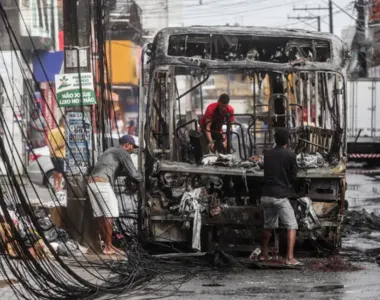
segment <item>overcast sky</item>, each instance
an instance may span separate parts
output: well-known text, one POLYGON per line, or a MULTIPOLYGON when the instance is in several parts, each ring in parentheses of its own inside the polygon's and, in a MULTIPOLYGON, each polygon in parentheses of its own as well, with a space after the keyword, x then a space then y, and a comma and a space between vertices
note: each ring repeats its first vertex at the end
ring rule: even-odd
MULTIPOLYGON (((238 23, 247 26, 264 26, 290 28, 300 28, 310 30, 317 30, 317 19, 301 21, 297 20, 288 20, 288 17, 307 16, 315 16, 320 15, 322 20, 321 23, 322 31, 329 32, 329 25, 328 10, 298 11, 293 11, 293 8, 305 8, 328 7, 328 0, 220 0, 202 0, 202 4, 198 4, 200 0, 169 0, 169 9, 170 15, 169 22, 170 26, 211 25, 221 25, 238 23)), ((354 9, 354 2, 347 0, 335 0, 334 2, 343 9, 346 13, 342 12, 337 6, 334 6, 334 33, 340 36, 343 28, 350 25, 355 25, 355 22, 349 15, 356 18, 356 12, 354 9)))

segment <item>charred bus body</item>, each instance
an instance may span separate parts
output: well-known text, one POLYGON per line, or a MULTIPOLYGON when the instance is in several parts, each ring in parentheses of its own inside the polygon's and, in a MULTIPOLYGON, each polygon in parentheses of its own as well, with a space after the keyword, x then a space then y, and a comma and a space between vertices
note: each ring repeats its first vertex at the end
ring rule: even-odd
MULTIPOLYGON (((140 191, 141 230, 153 240, 163 242, 184 242, 194 249, 210 251, 217 245, 225 249, 249 251, 261 242, 263 220, 260 198, 263 176, 262 164, 264 150, 274 146, 274 130, 279 127, 287 127, 291 134, 289 145, 296 153, 299 167, 298 178, 291 200, 303 229, 299 231, 299 240, 307 239, 323 241, 324 247, 335 248, 340 246, 341 223, 343 218, 346 183, 345 177, 346 125, 345 79, 344 70, 346 55, 342 42, 334 35, 302 31, 249 27, 185 27, 163 29, 155 37, 154 42, 146 47, 140 106, 140 126, 141 146, 145 146, 138 160, 145 179, 140 191), (226 117, 223 132, 226 142, 226 155, 210 155, 205 146, 200 120, 205 108, 202 97, 202 86, 212 78, 216 80, 223 76, 227 78, 230 89, 236 84, 249 86, 252 92, 251 97, 243 111, 235 112, 233 123, 226 117), (193 102, 187 101, 184 108, 181 99, 196 90, 200 91, 201 111, 196 115, 193 102), (178 82, 180 78, 186 81, 185 88, 180 88, 178 82)), ((234 98, 232 94, 230 104, 234 106, 234 98)))

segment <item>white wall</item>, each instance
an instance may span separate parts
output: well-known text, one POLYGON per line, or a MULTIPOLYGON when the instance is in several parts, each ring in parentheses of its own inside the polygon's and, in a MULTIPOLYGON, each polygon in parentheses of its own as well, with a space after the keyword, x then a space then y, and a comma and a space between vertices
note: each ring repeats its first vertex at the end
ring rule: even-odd
MULTIPOLYGON (((7 152, 11 161, 15 172, 17 173, 16 166, 21 173, 23 173, 22 165, 25 160, 25 146, 23 142, 22 132, 21 129, 23 125, 16 121, 13 110, 14 109, 16 114, 21 112, 20 110, 24 105, 22 100, 23 90, 23 76, 17 60, 16 54, 20 55, 20 52, 16 51, 4 51, 0 53, 0 76, 2 77, 4 84, 4 90, 3 95, 4 102, 3 109, 5 122, 8 129, 4 127, 7 137, 2 138, 7 148, 7 152), (18 157, 18 154, 23 157, 21 161, 18 157), (13 153, 14 158, 11 157, 13 153)), ((0 157, 0 168, 1 172, 0 175, 6 174, 4 167, 0 157)))
POLYGON ((40 8, 38 0, 28 0, 30 1, 19 0, 19 5, 21 12, 22 17, 20 17, 20 32, 21 36, 28 36, 50 38, 56 33, 51 33, 52 16, 52 12, 56 11, 57 7, 57 0, 46 0, 46 6, 40 8), (42 20, 40 20, 39 9, 41 9, 42 13, 42 20), (45 13, 46 11, 47 21, 45 19, 45 13), (42 23, 42 26, 39 24, 42 23))
POLYGON ((142 24, 144 30, 148 30, 150 34, 154 35, 157 31, 163 28, 170 26, 181 26, 182 13, 183 9, 183 0, 136 0, 136 3, 141 7, 142 11, 142 24))
POLYGON ((380 93, 380 82, 373 82, 370 80, 361 81, 347 81, 347 136, 355 137, 358 133, 360 129, 362 129, 361 136, 380 136, 380 106, 378 101, 380 93))

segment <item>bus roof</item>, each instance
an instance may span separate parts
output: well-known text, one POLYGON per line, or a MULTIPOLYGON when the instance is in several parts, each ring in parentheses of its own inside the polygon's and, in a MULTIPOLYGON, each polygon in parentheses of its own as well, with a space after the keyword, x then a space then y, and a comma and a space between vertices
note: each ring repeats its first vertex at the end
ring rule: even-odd
POLYGON ((303 30, 286 29, 259 27, 206 26, 193 26, 189 27, 178 27, 164 28, 157 33, 154 40, 154 62, 156 66, 163 65, 173 65, 185 67, 205 67, 209 69, 260 69, 286 71, 292 69, 310 71, 339 71, 344 68, 346 60, 346 52, 343 42, 336 36, 330 33, 314 32, 303 30), (247 47, 251 47, 251 50, 264 49, 266 53, 277 51, 286 45, 301 49, 311 49, 315 56, 311 60, 306 52, 303 62, 284 57, 278 61, 256 57, 248 57, 247 47), (227 46, 233 46, 232 49, 239 47, 246 49, 245 55, 238 54, 241 59, 223 59, 214 54, 227 46), (190 49, 193 44, 199 49, 204 48, 203 53, 195 51, 187 51, 182 49, 190 49), (209 50, 213 53, 207 56, 201 55, 209 50))
POLYGON ((189 26, 187 27, 170 27, 161 29, 156 35, 161 34, 165 35, 182 34, 200 33, 205 34, 214 34, 237 35, 251 35, 274 36, 280 36, 292 38, 298 37, 300 38, 323 39, 335 39, 339 42, 343 44, 343 42, 335 35, 330 33, 309 31, 300 29, 285 29, 270 27, 246 26, 189 26))

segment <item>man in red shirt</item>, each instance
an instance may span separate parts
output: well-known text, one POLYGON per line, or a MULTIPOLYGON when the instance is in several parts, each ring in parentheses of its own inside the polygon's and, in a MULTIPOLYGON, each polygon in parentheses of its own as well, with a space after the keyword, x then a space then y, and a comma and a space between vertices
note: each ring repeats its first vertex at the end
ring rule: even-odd
POLYGON ((234 109, 229 103, 230 99, 227 94, 222 94, 219 98, 218 102, 212 103, 208 106, 204 115, 200 121, 201 127, 208 141, 210 150, 213 151, 224 152, 225 146, 223 142, 224 138, 222 134, 222 127, 226 122, 226 117, 229 116, 230 122, 234 122, 234 109))

